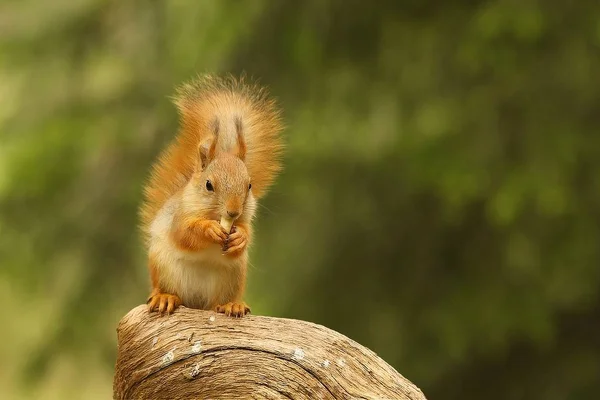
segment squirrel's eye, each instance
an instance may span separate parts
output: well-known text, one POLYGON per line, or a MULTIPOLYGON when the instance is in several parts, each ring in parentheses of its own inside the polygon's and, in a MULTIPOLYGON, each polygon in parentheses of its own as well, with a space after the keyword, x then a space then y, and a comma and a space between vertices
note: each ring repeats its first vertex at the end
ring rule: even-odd
POLYGON ((208 181, 207 179, 206 184, 206 188, 207 190, 212 192, 213 190, 214 192, 214 189, 212 184, 209 179, 208 181))
POLYGON ((249 184, 248 189, 249 191, 252 187, 252 184, 249 184))

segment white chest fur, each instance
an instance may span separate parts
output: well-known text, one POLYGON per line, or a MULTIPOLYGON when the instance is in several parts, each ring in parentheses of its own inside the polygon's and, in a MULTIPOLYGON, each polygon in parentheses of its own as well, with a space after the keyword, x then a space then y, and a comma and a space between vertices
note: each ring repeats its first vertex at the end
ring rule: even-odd
POLYGON ((216 244, 199 252, 191 252, 179 250, 171 240, 169 234, 175 210, 173 202, 169 201, 163 207, 156 217, 151 227, 150 251, 157 265, 160 288, 165 292, 178 295, 185 306, 205 309, 234 300, 230 298, 236 290, 237 278, 240 272, 240 260, 231 259, 222 255, 222 251, 216 244))

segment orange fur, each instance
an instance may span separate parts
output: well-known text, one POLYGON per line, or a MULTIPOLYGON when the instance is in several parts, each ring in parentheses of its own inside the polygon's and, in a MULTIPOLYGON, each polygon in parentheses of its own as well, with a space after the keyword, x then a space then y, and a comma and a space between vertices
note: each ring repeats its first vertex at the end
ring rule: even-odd
POLYGON ((197 252, 203 250, 213 243, 223 245, 227 237, 227 235, 217 221, 213 220, 198 218, 186 219, 176 215, 171 237, 176 246, 183 251, 197 252))
POLYGON ((266 89, 253 84, 246 84, 243 78, 237 80, 233 77, 221 78, 210 76, 204 76, 178 88, 175 100, 181 119, 181 126, 177 137, 162 153, 152 169, 150 179, 145 188, 145 198, 141 210, 143 233, 147 231, 158 211, 170 197, 183 187, 190 178, 197 162, 198 146, 214 134, 211 126, 219 115, 230 113, 234 110, 239 112, 246 147, 245 162, 252 180, 252 189, 255 197, 259 199, 264 195, 281 169, 281 159, 283 144, 280 135, 283 128, 280 116, 280 111, 273 100, 269 98, 266 89))
POLYGON ((163 151, 152 169, 152 173, 144 191, 144 201, 140 209, 141 226, 149 251, 149 267, 153 290, 149 300, 149 309, 171 312, 179 305, 216 310, 238 316, 250 311, 242 300, 246 279, 247 261, 247 249, 251 242, 252 230, 251 225, 257 202, 268 190, 280 170, 282 149, 280 111, 265 89, 240 79, 204 76, 179 87, 175 99, 181 121, 179 132, 171 144, 163 151), (237 217, 231 232, 226 232, 219 224, 220 218, 228 215, 237 217), (215 251, 223 252, 223 258, 219 258, 215 251))

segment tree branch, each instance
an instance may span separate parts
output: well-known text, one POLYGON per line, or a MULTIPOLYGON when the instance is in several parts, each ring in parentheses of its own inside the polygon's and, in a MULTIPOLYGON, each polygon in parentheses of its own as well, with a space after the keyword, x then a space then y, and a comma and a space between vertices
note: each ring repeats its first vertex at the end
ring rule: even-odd
POLYGON ((133 309, 120 321, 118 329, 118 354, 113 388, 115 399, 267 398, 320 399, 400 399, 425 400, 423 393, 373 352, 339 333, 317 324, 296 320, 258 316, 248 316, 237 319, 210 312, 180 307, 173 315, 165 316, 147 312, 145 305, 133 309))

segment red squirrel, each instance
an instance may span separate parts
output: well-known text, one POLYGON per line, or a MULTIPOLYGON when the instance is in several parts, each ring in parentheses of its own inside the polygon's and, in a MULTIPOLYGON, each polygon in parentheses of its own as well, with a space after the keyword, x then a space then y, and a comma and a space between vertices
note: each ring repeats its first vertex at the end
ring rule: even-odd
POLYGON ((209 310, 237 317, 250 313, 250 308, 243 300, 248 265, 248 248, 252 242, 252 223, 259 199, 265 195, 281 168, 281 157, 283 149, 281 111, 264 87, 246 82, 244 78, 224 77, 205 75, 179 87, 173 100, 179 112, 180 128, 173 142, 162 152, 154 165, 144 192, 144 200, 140 209, 141 225, 148 252, 148 266, 153 289, 147 301, 149 312, 171 313, 179 306, 209 310))

